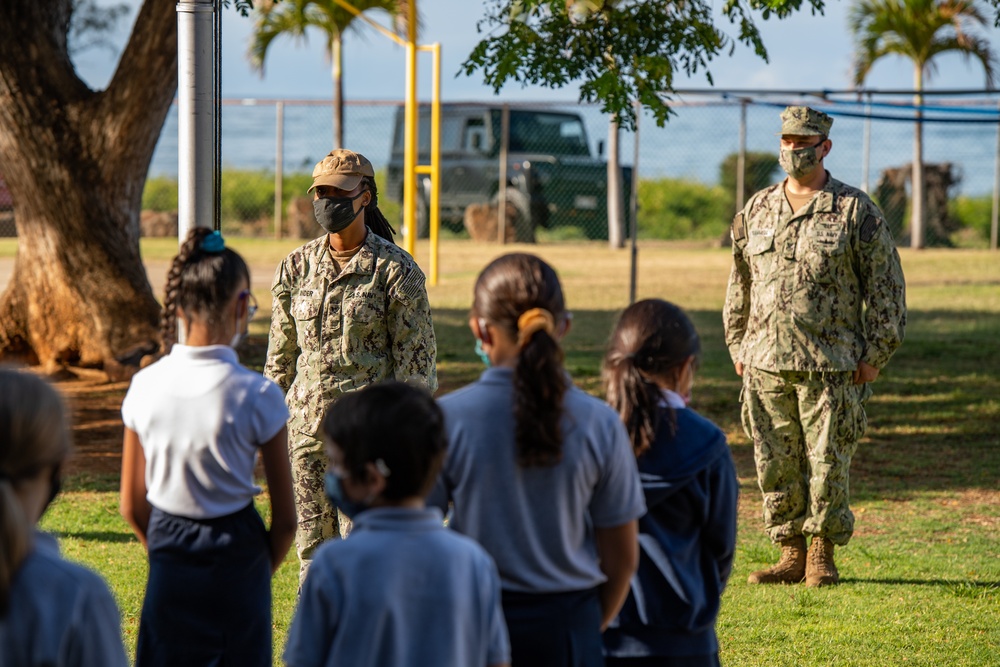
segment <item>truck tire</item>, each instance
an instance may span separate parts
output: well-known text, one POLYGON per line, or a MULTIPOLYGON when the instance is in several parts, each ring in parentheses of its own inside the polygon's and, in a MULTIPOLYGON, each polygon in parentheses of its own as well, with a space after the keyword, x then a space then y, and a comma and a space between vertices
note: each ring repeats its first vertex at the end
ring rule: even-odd
POLYGON ((416 212, 415 220, 417 229, 417 239, 425 239, 429 237, 429 232, 430 208, 428 198, 422 185, 417 191, 416 212))
MULTIPOLYGON (((506 225, 513 224, 514 232, 514 241, 518 243, 536 243, 535 228, 530 212, 530 202, 527 196, 522 191, 509 187, 505 192, 507 213, 506 225)), ((499 194, 493 196, 491 204, 495 207, 499 207, 499 194)))
MULTIPOLYGON (((427 192, 427 188, 429 188, 425 181, 418 181, 416 196, 416 209, 415 222, 417 230, 417 239, 424 239, 429 237, 429 198, 427 192)), ((400 235, 405 236, 406 232, 405 223, 405 212, 403 204, 404 200, 402 190, 398 195, 398 200, 401 204, 399 213, 397 230, 400 235)))

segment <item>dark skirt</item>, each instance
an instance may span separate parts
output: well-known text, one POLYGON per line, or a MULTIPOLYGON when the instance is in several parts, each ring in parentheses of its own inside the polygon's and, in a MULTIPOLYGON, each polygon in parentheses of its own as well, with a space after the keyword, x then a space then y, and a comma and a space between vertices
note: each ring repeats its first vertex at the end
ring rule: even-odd
POLYGON ((138 633, 136 667, 175 667, 181 665, 193 667, 230 665, 270 667, 272 663, 271 568, 266 528, 251 503, 239 512, 220 518, 197 520, 171 515, 153 508, 148 531, 149 573, 138 633))
POLYGON ((720 667, 718 653, 702 656, 655 656, 606 658, 606 667, 720 667))
POLYGON ((519 593, 506 591, 502 592, 502 603, 511 643, 512 667, 604 667, 600 627, 602 616, 598 589, 590 590, 550 594, 519 593))

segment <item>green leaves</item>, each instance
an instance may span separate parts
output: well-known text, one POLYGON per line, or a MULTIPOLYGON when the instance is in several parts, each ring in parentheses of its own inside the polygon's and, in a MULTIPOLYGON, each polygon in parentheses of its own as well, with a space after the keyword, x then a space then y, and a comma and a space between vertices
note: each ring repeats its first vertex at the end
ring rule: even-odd
MULTIPOLYGON (((559 88, 573 81, 580 81, 580 101, 599 102, 606 113, 613 114, 624 127, 634 128, 636 100, 651 110, 658 125, 663 125, 671 113, 668 102, 676 71, 689 75, 702 72, 711 83, 708 63, 718 55, 731 55, 737 42, 745 43, 766 61, 766 51, 750 11, 760 10, 764 19, 773 14, 780 18, 799 8, 803 0, 726 0, 722 12, 737 29, 735 38, 716 27, 712 4, 699 0, 491 0, 477 29, 486 36, 473 50, 461 68, 468 75, 480 70, 486 83, 498 91, 509 81, 559 88)), ((808 0, 814 11, 822 11, 823 0, 808 0)))
POLYGON ((223 6, 227 8, 232 4, 240 14, 245 17, 249 16, 254 6, 253 4, 254 0, 223 0, 223 6))

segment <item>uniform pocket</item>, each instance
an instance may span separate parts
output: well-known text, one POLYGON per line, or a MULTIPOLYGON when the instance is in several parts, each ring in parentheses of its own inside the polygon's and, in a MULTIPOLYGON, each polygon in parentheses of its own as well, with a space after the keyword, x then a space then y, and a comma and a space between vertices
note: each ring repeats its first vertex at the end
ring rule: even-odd
POLYGON ((816 225, 807 235, 807 240, 805 262, 808 279, 815 283, 822 284, 831 284, 837 281, 840 269, 844 262, 846 238, 841 225, 830 223, 816 225))
POLYGON ((867 429, 868 421, 866 410, 866 404, 872 393, 870 384, 865 383, 860 385, 851 385, 850 388, 854 390, 853 395, 855 399, 852 405, 854 435, 853 439, 855 444, 863 437, 867 429))
POLYGON ((385 318, 385 295, 377 292, 358 292, 344 302, 344 317, 352 322, 365 323, 377 322, 385 318))
POLYGON ((292 316, 296 321, 297 341, 300 348, 304 350, 318 349, 321 331, 319 316, 322 310, 322 300, 313 298, 303 298, 293 298, 290 311, 292 316))
POLYGON ((752 230, 745 252, 747 259, 754 280, 760 280, 768 277, 772 272, 775 259, 773 230, 752 230))
POLYGON ((312 320, 317 318, 321 309, 321 300, 309 298, 294 298, 291 305, 291 315, 297 320, 312 320))

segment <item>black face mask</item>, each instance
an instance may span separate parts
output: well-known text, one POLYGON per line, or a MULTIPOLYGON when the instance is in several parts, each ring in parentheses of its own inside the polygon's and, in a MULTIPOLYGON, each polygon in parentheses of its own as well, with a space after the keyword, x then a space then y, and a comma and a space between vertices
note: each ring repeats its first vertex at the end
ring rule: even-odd
POLYGON ((329 233, 334 234, 339 232, 348 227, 358 215, 353 206, 353 201, 367 192, 364 191, 353 197, 330 197, 320 198, 313 201, 315 218, 320 226, 329 233))

